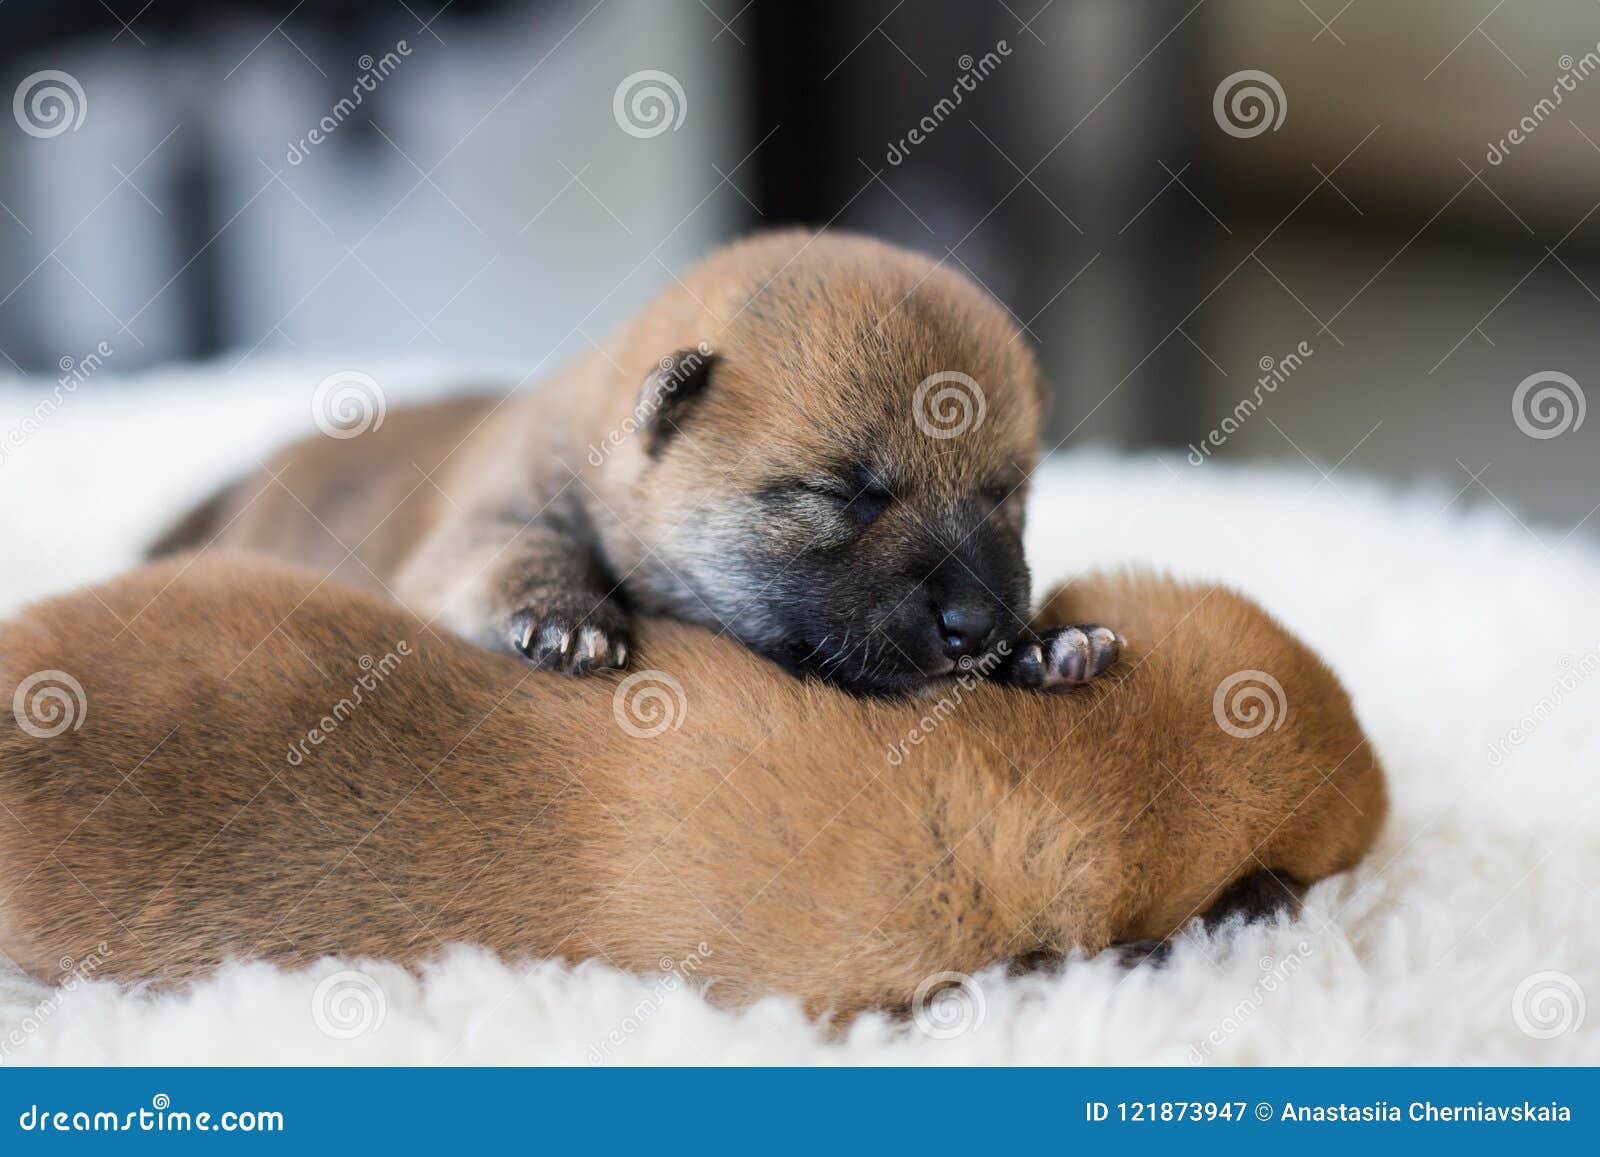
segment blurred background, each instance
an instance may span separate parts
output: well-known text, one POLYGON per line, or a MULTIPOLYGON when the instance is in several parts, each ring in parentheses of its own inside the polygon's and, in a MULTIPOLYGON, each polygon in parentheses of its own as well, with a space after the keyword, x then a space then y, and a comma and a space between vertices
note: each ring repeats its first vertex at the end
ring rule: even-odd
POLYGON ((605 333, 678 271, 720 241, 756 228, 803 222, 861 229, 922 250, 981 281, 1025 326, 1054 387, 1049 444, 1172 448, 1176 470, 1256 458, 1443 486, 1463 504, 1504 504, 1552 546, 1600 505, 1600 419, 1581 421, 1600 342, 1600 12, 1593 0, 839 0, 612 0, 191 3, 181 0, 9 0, 0 7, 0 90, 12 96, 11 120, 0 121, 0 371, 45 396, 71 373, 88 389, 137 389, 137 370, 206 359, 224 391, 231 375, 289 357, 368 355, 481 363, 536 377, 605 333))

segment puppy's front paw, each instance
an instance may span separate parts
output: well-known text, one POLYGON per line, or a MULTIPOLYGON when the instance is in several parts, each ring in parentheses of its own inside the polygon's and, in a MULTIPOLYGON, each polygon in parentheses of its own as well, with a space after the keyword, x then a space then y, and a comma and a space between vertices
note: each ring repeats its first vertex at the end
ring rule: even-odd
POLYGON ((1117 633, 1108 628, 1093 624, 1055 628, 1039 633, 1037 640, 1020 643, 1001 672, 1001 681, 1014 686, 1046 691, 1065 691, 1098 677, 1116 661, 1125 642, 1117 633))
POLYGON ((629 650, 626 619, 608 603, 588 612, 547 607, 526 607, 511 614, 508 635, 511 647, 537 669, 554 671, 570 675, 583 675, 594 671, 625 668, 629 650))

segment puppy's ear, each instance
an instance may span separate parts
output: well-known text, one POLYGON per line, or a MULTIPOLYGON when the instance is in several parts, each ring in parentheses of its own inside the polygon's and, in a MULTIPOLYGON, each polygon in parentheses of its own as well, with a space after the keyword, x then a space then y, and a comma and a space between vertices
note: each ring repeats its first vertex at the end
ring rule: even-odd
POLYGON ((708 389, 718 357, 703 343, 698 347, 681 350, 661 359, 659 365, 645 380, 635 411, 646 439, 646 452, 653 458, 659 458, 691 411, 708 389))

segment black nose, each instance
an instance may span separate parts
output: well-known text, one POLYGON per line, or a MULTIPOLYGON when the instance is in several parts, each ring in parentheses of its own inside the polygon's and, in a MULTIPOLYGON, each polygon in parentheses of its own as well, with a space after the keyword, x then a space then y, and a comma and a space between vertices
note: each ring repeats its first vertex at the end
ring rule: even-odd
POLYGON ((954 605, 938 611, 938 621, 944 653, 953 659, 979 654, 986 647, 994 628, 993 616, 985 609, 975 606, 954 605))

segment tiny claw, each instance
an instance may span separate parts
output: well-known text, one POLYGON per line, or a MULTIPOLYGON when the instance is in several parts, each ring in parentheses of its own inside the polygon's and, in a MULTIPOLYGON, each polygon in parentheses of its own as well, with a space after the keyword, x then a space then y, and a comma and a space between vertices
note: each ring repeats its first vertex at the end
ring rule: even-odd
POLYGON ((1088 670, 1090 678, 1097 677, 1116 661, 1126 643, 1122 636, 1109 628, 1097 626, 1089 628, 1087 632, 1091 650, 1091 657, 1088 670))
POLYGON ((1015 652, 1010 665, 1010 681, 1018 686, 1035 687, 1042 685, 1046 678, 1046 670, 1043 649, 1038 643, 1028 643, 1023 645, 1015 652))
POLYGON ((506 635, 512 649, 521 654, 534 669, 578 676, 621 665, 626 655, 626 648, 618 637, 626 632, 626 622, 610 624, 610 613, 591 620, 590 614, 581 615, 558 608, 547 609, 529 606, 512 615, 506 635))
POLYGON ((573 667, 576 673, 585 673, 603 664, 606 641, 604 634, 597 627, 585 626, 578 630, 576 646, 572 656, 573 667))

